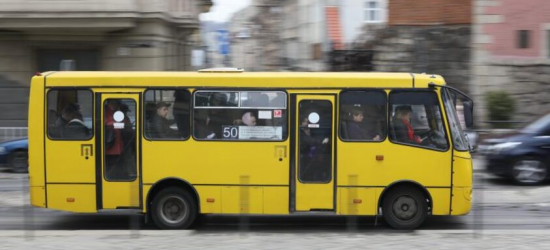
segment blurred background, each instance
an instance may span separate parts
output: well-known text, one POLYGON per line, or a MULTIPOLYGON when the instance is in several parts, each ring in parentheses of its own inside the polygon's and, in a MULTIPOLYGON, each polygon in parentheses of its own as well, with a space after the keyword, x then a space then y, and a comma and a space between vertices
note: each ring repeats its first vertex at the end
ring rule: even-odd
MULTIPOLYGON (((489 177, 485 171, 486 159, 519 145, 514 141, 499 148, 493 147, 506 141, 493 139, 529 132, 521 129, 550 111, 550 0, 256 0, 0 0, 0 141, 26 137, 30 78, 37 72, 54 71, 191 71, 213 67, 236 67, 251 71, 339 71, 361 72, 380 71, 441 74, 450 85, 470 95, 475 101, 475 129, 470 131, 470 142, 480 149, 475 153, 474 170, 478 195, 489 194, 481 198, 477 196, 472 215, 463 220, 440 221, 428 224, 427 228, 473 228, 481 224, 496 228, 548 228, 549 187, 527 187, 489 177), (488 218, 485 222, 476 221, 483 210, 488 218)), ((24 177, 12 175, 10 171, 0 171, 0 208, 10 209, 28 201, 24 177)), ((110 217, 71 217, 76 221, 54 224, 54 228, 68 229, 111 228, 110 217)), ((550 165, 550 117, 538 124, 536 138, 546 136, 545 144, 536 146, 547 151, 537 151, 545 169, 550 165)), ((20 153, 12 164, 26 165, 26 154, 20 153)), ((5 228, 21 228, 16 222, 9 223, 0 216, 5 228)), ((14 152, 22 152, 26 146, 24 142, 10 148, 14 152)), ((61 220, 56 214, 46 224, 61 220)), ((126 217, 116 217, 115 221, 126 221, 126 217)))
POLYGON ((43 0, 0 0, 0 139, 25 136, 27 123, 28 88, 31 76, 36 72, 67 70, 139 71, 186 71, 212 67, 238 67, 250 71, 381 71, 426 73, 443 75, 449 84, 472 96, 476 104, 476 127, 480 129, 497 128, 511 129, 521 127, 550 111, 550 100, 546 97, 550 87, 550 3, 545 0, 518 1, 514 0, 279 0, 84 0, 75 1, 43 0))

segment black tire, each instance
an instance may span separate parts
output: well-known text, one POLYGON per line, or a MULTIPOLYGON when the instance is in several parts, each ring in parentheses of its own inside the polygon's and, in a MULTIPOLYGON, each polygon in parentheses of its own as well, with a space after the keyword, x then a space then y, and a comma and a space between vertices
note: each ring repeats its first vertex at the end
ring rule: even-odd
POLYGON ((511 172, 511 176, 515 183, 522 185, 528 186, 539 185, 546 181, 548 177, 548 166, 540 159, 536 157, 523 157, 523 158, 516 160, 512 166, 511 172))
POLYGON ((182 189, 174 187, 169 187, 159 192, 154 198, 151 205, 151 218, 156 226, 161 229, 187 229, 191 227, 197 217, 198 210, 197 202, 190 193, 182 189))
POLYGON ((25 151, 16 151, 12 153, 11 153, 9 157, 9 166, 14 173, 28 173, 28 153, 25 151))
POLYGON ((393 228, 401 230, 410 230, 415 229, 422 225, 426 219, 428 211, 428 204, 425 196, 419 189, 412 187, 397 187, 385 196, 382 207, 383 216, 386 222, 393 228))

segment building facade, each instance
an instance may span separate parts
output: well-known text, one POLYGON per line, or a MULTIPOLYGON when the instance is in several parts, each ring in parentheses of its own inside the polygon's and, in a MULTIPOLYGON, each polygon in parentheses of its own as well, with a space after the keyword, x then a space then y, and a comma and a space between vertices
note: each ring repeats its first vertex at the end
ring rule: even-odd
POLYGON ((545 0, 527 0, 523 1, 505 0, 474 0, 473 48, 472 63, 473 73, 471 87, 476 103, 477 119, 483 122, 479 125, 487 126, 488 118, 486 106, 486 96, 489 91, 504 90, 511 94, 516 103, 516 109, 512 121, 528 122, 550 112, 550 101, 548 97, 550 90, 550 2, 545 0))
POLYGON ((36 72, 67 70, 125 70, 129 71, 140 70, 154 70, 158 71, 190 69, 190 52, 198 38, 198 15, 208 10, 213 3, 209 0, 120 0, 114 1, 102 0, 63 1, 45 0, 41 1, 29 0, 0 0, 0 93, 4 97, 0 103, 0 127, 27 127, 27 118, 28 88, 31 76, 36 72))

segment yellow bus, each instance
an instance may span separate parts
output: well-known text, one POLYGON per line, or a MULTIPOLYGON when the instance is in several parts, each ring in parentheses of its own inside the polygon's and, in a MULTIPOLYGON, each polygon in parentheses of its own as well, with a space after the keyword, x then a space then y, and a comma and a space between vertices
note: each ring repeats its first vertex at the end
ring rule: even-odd
POLYGON ((473 102, 461 92, 446 85, 444 79, 437 75, 400 73, 245 73, 241 71, 207 70, 198 72, 45 72, 32 77, 29 111, 29 168, 31 204, 36 207, 82 213, 125 209, 142 213, 147 220, 164 229, 189 228, 202 214, 262 214, 266 215, 309 214, 327 214, 357 216, 382 216, 390 226, 399 229, 418 228, 428 216, 446 216, 465 215, 470 211, 472 195, 472 160, 461 122, 471 126, 473 102), (457 116, 456 107, 462 107, 464 117, 457 116))

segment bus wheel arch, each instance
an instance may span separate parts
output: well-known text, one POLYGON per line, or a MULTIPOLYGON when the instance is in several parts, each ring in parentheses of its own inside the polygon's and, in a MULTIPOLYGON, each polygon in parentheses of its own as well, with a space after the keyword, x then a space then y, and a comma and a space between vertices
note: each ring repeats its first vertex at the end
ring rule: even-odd
POLYGON ((382 192, 379 198, 378 203, 377 210, 381 211, 388 224, 397 229, 413 229, 421 225, 429 213, 430 214, 433 209, 433 202, 430 193, 425 187, 414 181, 407 180, 405 181, 401 181, 395 182, 387 186, 382 192), (421 213, 415 214, 414 217, 410 218, 411 221, 416 220, 420 221, 420 223, 414 223, 407 225, 410 221, 402 221, 401 225, 397 215, 395 215, 397 212, 395 207, 397 203, 404 203, 407 208, 407 202, 414 204, 414 210, 418 209, 421 213), (383 214, 385 210, 388 214, 383 214), (387 211, 392 211, 391 215, 387 211), (425 203, 420 201, 426 201, 425 203), (411 225, 415 224, 415 226, 411 225))
POLYGON ((153 221, 153 203, 158 195, 163 193, 163 191, 168 190, 173 190, 177 189, 182 191, 183 193, 187 193, 189 198, 193 200, 191 203, 195 206, 197 217, 200 213, 200 201, 198 193, 194 187, 190 183, 185 180, 179 178, 170 177, 161 180, 157 182, 152 186, 147 195, 146 202, 146 213, 147 221, 153 221))

